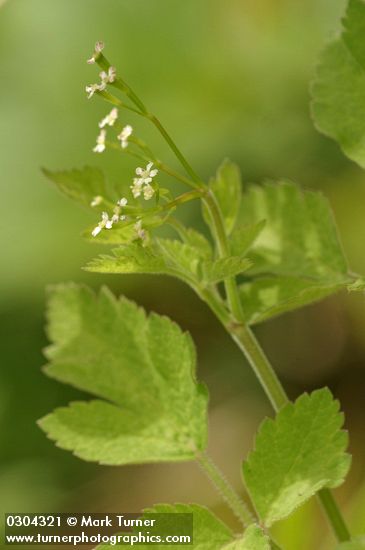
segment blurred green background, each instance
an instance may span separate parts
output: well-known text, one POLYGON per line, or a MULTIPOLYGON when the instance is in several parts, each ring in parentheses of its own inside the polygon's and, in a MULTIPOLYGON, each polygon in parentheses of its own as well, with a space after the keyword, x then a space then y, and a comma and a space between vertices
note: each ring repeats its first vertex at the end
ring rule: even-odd
MULTIPOLYGON (((84 85, 96 81, 96 68, 85 63, 96 40, 104 39, 108 58, 166 124, 197 171, 207 179, 226 155, 240 164, 245 182, 284 177, 323 191, 331 202, 352 269, 365 275, 365 174, 343 156, 336 144, 317 133, 310 119, 308 86, 320 49, 338 28, 345 0, 32 0, 8 0, 0 5, 1 128, 0 135, 1 194, 0 237, 1 250, 0 295, 1 366, 0 379, 0 511, 99 511, 132 512, 157 502, 195 502, 208 504, 234 527, 238 527, 197 466, 189 464, 110 468, 87 464, 52 446, 34 422, 54 407, 79 397, 81 393, 47 379, 42 373, 42 349, 46 344, 43 315, 46 285, 69 280, 82 281, 96 288, 104 283, 151 309, 168 314, 192 333, 198 348, 199 376, 210 386, 210 451, 232 482, 240 489, 240 462, 251 446, 255 432, 264 415, 272 414, 265 396, 238 351, 208 311, 187 288, 175 280, 151 277, 100 277, 80 271, 81 266, 99 250, 78 236, 95 218, 60 196, 42 176, 39 167, 68 168, 91 164, 103 167, 111 179, 131 178, 136 164, 118 154, 93 155, 97 124, 109 108, 98 98, 86 101, 84 85)), ((348 483, 336 493, 355 532, 365 531, 365 448, 364 437, 365 413, 365 312, 363 295, 339 296, 261 325, 256 332, 293 398, 303 391, 327 384, 341 401, 355 456, 348 483)), ((334 543, 316 502, 312 502, 277 528, 277 538, 287 550, 333 549, 334 543)), ((131 122, 163 159, 174 162, 155 131, 126 115, 125 123, 131 122)), ((186 209, 185 218, 192 224, 199 223, 197 208, 186 209)))

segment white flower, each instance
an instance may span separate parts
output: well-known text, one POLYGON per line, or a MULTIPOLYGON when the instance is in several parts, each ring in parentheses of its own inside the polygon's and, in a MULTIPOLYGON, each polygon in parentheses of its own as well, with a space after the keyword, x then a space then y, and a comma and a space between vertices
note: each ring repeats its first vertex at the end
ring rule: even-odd
POLYGON ((100 91, 104 91, 106 87, 106 83, 103 83, 103 82, 99 84, 94 83, 96 84, 87 85, 85 88, 86 91, 88 95, 88 99, 89 99, 93 96, 95 92, 100 91))
POLYGON ((92 232, 92 236, 95 237, 101 232, 102 228, 98 223, 98 226, 95 227, 92 232))
POLYGON ((100 41, 98 41, 95 45, 95 49, 93 54, 91 58, 87 60, 87 63, 90 64, 94 64, 101 51, 104 49, 104 43, 100 41))
POLYGON ((150 183, 154 177, 158 174, 158 169, 153 169, 152 171, 153 163, 151 162, 149 163, 148 163, 145 169, 138 167, 136 170, 136 175, 139 176, 142 185, 150 183))
POLYGON ((134 178, 131 188, 134 198, 138 198, 143 192, 144 199, 149 200, 154 196, 155 191, 150 184, 155 176, 159 173, 157 169, 152 169, 153 163, 149 162, 145 169, 138 167, 136 171, 137 178, 134 178))
POLYGON ((140 178, 134 178, 133 183, 133 184, 130 188, 132 192, 134 198, 138 198, 141 195, 142 191, 143 182, 142 181, 140 178))
POLYGON ((116 77, 116 71, 115 67, 110 66, 107 72, 103 71, 99 75, 103 84, 106 85, 106 84, 114 82, 114 81, 116 77))
POLYGON ((90 206, 93 207, 100 205, 103 199, 103 197, 101 196, 95 196, 92 201, 91 200, 90 206))
POLYGON ((153 196, 155 192, 155 191, 151 185, 149 184, 148 184, 144 186, 143 191, 144 199, 146 200, 150 200, 153 196))
POLYGON ((101 231, 103 228, 110 229, 112 228, 113 223, 112 219, 108 219, 110 218, 106 212, 102 212, 102 218, 98 225, 94 228, 92 232, 92 236, 96 237, 101 231))
MULTIPOLYGON (((113 209, 113 215, 109 218, 108 212, 102 212, 101 220, 96 227, 92 230, 92 236, 96 237, 100 233, 102 229, 111 229, 115 223, 126 219, 126 215, 121 215, 122 207, 126 206, 128 202, 126 198, 122 197, 117 203, 113 209)), ((102 196, 96 196, 92 201, 91 205, 98 205, 102 200, 102 196)))
POLYGON ((127 205, 128 204, 128 200, 124 197, 120 199, 117 203, 118 206, 123 207, 127 205))
POLYGON ((100 90, 100 88, 99 84, 90 84, 85 87, 85 91, 87 92, 88 96, 87 98, 89 99, 93 96, 95 92, 100 90))
POLYGON ((122 131, 117 137, 117 139, 121 141, 121 146, 123 149, 127 147, 128 145, 128 140, 131 135, 133 131, 133 128, 129 125, 128 125, 124 127, 122 131))
POLYGON ((118 110, 117 108, 113 108, 108 115, 107 115, 100 121, 99 126, 100 128, 104 128, 106 125, 113 126, 118 117, 118 110))
POLYGON ((102 129, 99 134, 96 141, 96 146, 93 148, 93 152, 100 153, 101 153, 105 150, 105 146, 106 130, 102 129))

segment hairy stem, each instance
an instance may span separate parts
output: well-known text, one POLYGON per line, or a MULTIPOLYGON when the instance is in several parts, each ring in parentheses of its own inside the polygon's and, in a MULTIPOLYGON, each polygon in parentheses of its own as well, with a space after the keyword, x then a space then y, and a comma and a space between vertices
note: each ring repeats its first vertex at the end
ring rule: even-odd
POLYGON ((245 528, 256 520, 248 507, 239 496, 213 461, 206 453, 201 453, 197 458, 197 462, 229 506, 236 516, 242 523, 245 528))

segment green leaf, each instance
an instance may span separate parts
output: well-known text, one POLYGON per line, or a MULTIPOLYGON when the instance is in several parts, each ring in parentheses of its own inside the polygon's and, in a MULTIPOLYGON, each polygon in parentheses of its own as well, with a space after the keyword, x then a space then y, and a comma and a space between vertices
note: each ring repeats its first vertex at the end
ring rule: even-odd
POLYGON ((127 274, 138 273, 163 274, 165 273, 170 274, 171 270, 162 256, 157 254, 155 249, 149 246, 143 247, 140 242, 135 242, 112 250, 112 255, 102 255, 92 260, 84 269, 91 272, 108 273, 116 274, 117 273, 127 274))
POLYGON ((251 266, 251 262, 246 259, 234 256, 215 260, 205 259, 207 250, 205 246, 204 247, 198 246, 196 247, 188 245, 177 240, 161 239, 155 239, 159 249, 156 253, 159 257, 163 257, 170 269, 193 277, 199 285, 200 282, 204 285, 214 284, 243 272, 251 266))
POLYGON ((365 4, 363 0, 350 0, 343 23, 343 31, 341 36, 328 45, 321 56, 312 88, 312 112, 318 129, 338 142, 347 156, 364 168, 365 164, 365 104, 363 99, 365 94, 365 48, 364 44, 365 22, 365 4))
POLYGON ((337 235, 337 231, 330 208, 327 201, 322 194, 309 191, 302 192, 294 183, 282 182, 276 185, 269 183, 261 186, 251 186, 243 196, 239 219, 253 227, 265 219, 265 224, 251 246, 248 256, 253 262, 253 266, 248 273, 249 278, 241 285, 240 290, 243 308, 248 322, 255 323, 313 302, 353 284, 356 279, 348 270, 347 262, 337 235))
POLYGON ((136 273, 165 274, 178 277, 194 286, 199 283, 198 278, 198 266, 201 260, 199 253, 196 249, 177 240, 161 239, 156 239, 148 246, 144 246, 140 242, 130 243, 113 250, 112 255, 102 255, 92 260, 85 268, 87 271, 105 273, 114 273, 129 274, 136 273))
POLYGON ((268 536, 264 534, 264 533, 260 527, 256 525, 250 525, 245 531, 244 535, 240 538, 229 544, 224 546, 224 550, 270 550, 271 548, 270 542, 268 536))
POLYGON ((138 239, 139 239, 133 224, 127 225, 120 223, 118 225, 114 225, 111 229, 105 229, 100 232, 96 237, 92 236, 92 231, 97 223, 96 221, 95 225, 82 233, 82 236, 89 241, 94 244, 113 245, 124 244, 128 244, 138 239))
POLYGON ((265 225, 265 220, 262 220, 249 226, 244 226, 246 225, 236 227, 233 232, 230 239, 230 243, 231 253, 238 256, 244 256, 248 251, 251 247, 263 229, 265 225))
POLYGON ((359 537, 359 538, 352 540, 354 541, 345 542, 337 546, 337 550, 365 550, 365 537, 359 537))
POLYGON ((200 233, 192 228, 183 229, 185 230, 179 234, 185 243, 189 245, 198 251, 200 258, 211 259, 213 256, 213 252, 212 247, 209 241, 200 233))
POLYGON ((269 274, 299 276, 317 280, 330 280, 334 282, 341 282, 348 277, 347 263, 338 239, 337 231, 329 205, 322 194, 310 191, 302 192, 298 186, 289 182, 281 182, 277 184, 268 183, 263 186, 252 185, 244 196, 240 212, 240 218, 250 225, 265 220, 266 224, 251 248, 250 256, 254 262, 252 273, 257 274, 269 274))
MULTIPOLYGON (((233 539, 233 535, 226 525, 224 524, 206 508, 198 505, 175 504, 177 505, 158 505, 144 511, 150 518, 153 513, 160 514, 171 514, 176 513, 193 514, 193 543, 187 547, 197 550, 221 550, 222 547, 226 548, 225 544, 233 539)), ((153 544, 155 550, 161 550, 165 548, 169 549, 177 545, 159 545, 153 544)), ((105 550, 111 547, 108 545, 99 545, 96 550, 105 550)), ((145 545, 135 545, 132 546, 138 550, 145 549, 145 545)), ((116 545, 115 548, 125 548, 125 545, 116 545)), ((250 546, 247 550, 251 550, 250 546)), ((261 550, 259 546, 257 550, 261 550)), ((266 550, 263 546, 262 550, 266 550)))
POLYGON ((342 284, 336 285, 324 284, 313 282, 307 279, 298 277, 263 277, 240 285, 239 290, 241 300, 244 305, 244 314, 246 322, 251 325, 259 323, 268 319, 318 301, 330 295, 339 291, 343 288, 342 284))
POLYGON ((155 243, 157 247, 155 252, 157 256, 163 257, 166 263, 172 270, 176 270, 182 273, 189 274, 197 277, 198 268, 202 258, 200 249, 177 240, 163 239, 156 239, 155 243))
POLYGON ((339 413, 339 404, 332 396, 327 388, 300 396, 294 404, 290 403, 281 409, 274 420, 266 419, 261 426, 255 441, 255 448, 249 455, 244 465, 243 470, 245 483, 254 505, 265 526, 270 527, 273 523, 286 517, 323 487, 336 487, 342 483, 350 467, 350 456, 345 453, 348 442, 347 433, 341 429, 343 422, 343 414, 339 413))
MULTIPOLYGON (((91 207, 92 200, 97 196, 103 197, 106 201, 113 202, 120 197, 116 196, 115 192, 107 182, 103 173, 100 169, 86 166, 80 170, 76 169, 68 171, 51 171, 47 169, 43 169, 43 173, 54 183, 63 194, 87 207, 91 207)), ((99 205, 92 208, 98 211, 106 210, 107 206, 104 201, 99 205)))
POLYGON ((238 275, 247 270, 252 264, 247 258, 242 258, 234 256, 231 257, 218 259, 214 261, 207 261, 202 264, 202 275, 203 281, 207 284, 214 284, 224 280, 224 279, 238 275))
POLYGON ((119 273, 126 274, 136 273, 165 274, 178 277, 195 287, 213 284, 243 272, 251 266, 251 262, 247 259, 236 257, 232 257, 215 260, 207 260, 202 257, 202 250, 176 240, 164 239, 155 239, 150 246, 143 247, 140 242, 130 243, 113 250, 113 255, 102 255, 94 259, 85 267, 86 271, 105 273, 119 273))
MULTIPOLYGON (((235 224, 239 210, 241 198, 241 191, 242 187, 240 170, 237 165, 226 159, 219 168, 215 177, 211 179, 209 186, 213 192, 216 199, 222 215, 226 231, 228 235, 231 233, 235 224)), ((207 209, 203 206, 203 216, 207 224, 211 227, 211 221, 207 209)))
POLYGON ((48 315, 48 335, 53 344, 45 351, 49 362, 45 373, 61 382, 70 384, 99 398, 89 402, 77 402, 56 410, 40 421, 40 426, 61 448, 71 450, 80 458, 115 465, 149 462, 190 460, 206 446, 206 421, 207 393, 204 387, 195 381, 195 350, 190 336, 167 318, 152 313, 148 318, 143 310, 124 298, 117 300, 104 288, 97 297, 87 288, 71 285, 54 287, 50 295, 48 315))

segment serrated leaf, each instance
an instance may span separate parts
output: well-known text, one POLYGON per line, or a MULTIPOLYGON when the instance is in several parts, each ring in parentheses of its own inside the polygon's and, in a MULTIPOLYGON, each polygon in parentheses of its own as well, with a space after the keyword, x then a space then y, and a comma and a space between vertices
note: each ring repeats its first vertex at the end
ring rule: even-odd
POLYGON ((199 249, 184 243, 178 240, 164 239, 156 239, 157 248, 155 253, 163 258, 167 265, 172 269, 196 276, 198 272, 198 268, 202 258, 199 249))
POLYGON ((184 230, 179 232, 181 237, 186 244, 196 249, 200 257, 206 259, 211 259, 213 256, 213 252, 212 247, 209 241, 199 232, 192 228, 184 228, 184 230))
MULTIPOLYGON (((193 543, 188 547, 196 550, 221 550, 223 547, 226 548, 225 544, 233 539, 233 535, 227 526, 223 523, 205 507, 197 505, 176 504, 174 505, 157 505, 144 511, 150 518, 154 513, 159 514, 171 514, 176 513, 193 514, 193 543)), ((158 550, 165 548, 169 549, 177 545, 166 545, 168 544, 158 545, 152 545, 158 550)), ((99 545, 96 550, 105 550, 111 547, 108 545, 99 545)), ((138 550, 144 549, 146 545, 138 545, 136 544, 132 546, 138 550)), ((125 545, 116 545, 115 548, 125 548, 125 545)))
POLYGON ((327 46, 321 56, 312 87, 312 112, 318 129, 338 141, 346 155, 364 168, 365 164, 365 104, 363 100, 365 93, 365 49, 364 44, 365 22, 365 4, 363 0, 349 0, 347 11, 343 23, 343 31, 341 36, 327 46))
MULTIPOLYGON (((115 194, 110 186, 106 181, 104 174, 100 169, 87 166, 81 169, 77 169, 66 171, 52 171, 47 169, 43 169, 43 173, 54 183, 63 194, 85 206, 90 207, 92 201, 96 196, 100 196, 113 203, 115 199, 115 194)), ((101 203, 100 205, 96 205, 93 209, 100 211, 106 209, 105 203, 101 203)))
POLYGON ((87 288, 71 285, 56 287, 51 291, 48 314, 48 334, 53 343, 45 352, 49 362, 45 373, 59 381, 70 384, 99 398, 89 402, 78 402, 56 410, 40 421, 40 426, 61 448, 71 450, 81 458, 107 464, 115 464, 191 460, 206 444, 206 420, 207 394, 205 388, 195 382, 195 350, 190 336, 167 318, 152 313, 148 318, 143 310, 124 298, 117 300, 104 288, 97 297, 87 288))
POLYGON ((328 280, 340 282, 348 277, 347 263, 338 239, 337 231, 332 214, 327 201, 321 193, 309 191, 302 192, 298 186, 289 182, 281 182, 277 184, 268 183, 262 186, 252 185, 244 196, 240 212, 240 219, 245 220, 247 224, 254 224, 264 220, 267 222, 251 248, 250 255, 254 262, 252 273, 257 274, 270 274, 307 277, 316 280, 328 280))
POLYGON ((343 285, 329 285, 312 282, 310 280, 297 277, 261 277, 252 281, 240 285, 239 290, 241 300, 244 305, 244 314, 246 322, 251 325, 256 324, 279 315, 318 301, 343 289, 343 285))
POLYGON ((180 241, 173 241, 166 239, 157 239, 148 246, 144 246, 140 242, 130 243, 112 250, 112 255, 102 255, 92 260, 85 268, 88 271, 104 273, 113 273, 130 274, 135 273, 166 274, 180 278, 186 282, 186 277, 188 277, 190 282, 195 279, 191 278, 197 276, 197 267, 200 261, 200 258, 196 250, 180 241))
POLYGON ((282 182, 278 184, 269 183, 262 186, 251 186, 243 197, 239 219, 252 226, 265 219, 265 225, 251 246, 248 256, 253 262, 253 267, 248 271, 249 279, 240 288, 243 309, 248 322, 255 323, 313 302, 355 283, 355 277, 348 272, 347 262, 337 235, 337 231, 329 205, 322 194, 309 191, 302 192, 294 183, 282 182))
POLYGON ((337 549, 338 550, 365 550, 365 537, 360 537, 353 540, 354 541, 345 542, 336 547, 337 549))
POLYGON ((246 271, 252 265, 251 261, 246 258, 242 258, 233 256, 231 257, 218 259, 214 261, 207 261, 202 263, 201 268, 203 281, 207 284, 214 284, 230 277, 233 277, 246 271))
POLYGON ((262 423, 255 441, 255 448, 249 455, 243 467, 244 480, 253 503, 264 525, 268 527, 291 514, 295 509, 324 487, 336 487, 342 483, 350 467, 350 456, 345 453, 348 442, 347 433, 342 430, 343 416, 339 411, 339 405, 327 388, 315 391, 311 395, 305 394, 299 397, 295 403, 290 403, 281 409, 274 420, 267 419, 262 423))
MULTIPOLYGON (((229 236, 235 224, 239 210, 241 198, 242 187, 240 170, 238 166, 232 162, 226 159, 219 168, 215 177, 210 180, 209 187, 213 192, 221 212, 226 231, 229 236)), ((203 216, 207 224, 211 226, 211 220, 207 209, 203 206, 203 216)))
POLYGON ((264 533, 260 527, 256 525, 250 525, 245 531, 244 536, 224 546, 224 550, 270 550, 271 548, 269 537, 266 535, 264 533))
POLYGON ((248 226, 246 225, 235 227, 230 238, 230 247, 232 255, 240 256, 244 256, 248 251, 255 241, 256 239, 263 229, 265 225, 265 219, 258 222, 248 226))
POLYGON ((129 244, 112 250, 112 255, 101 255, 90 262, 84 269, 91 272, 108 273, 121 273, 126 274, 139 273, 162 274, 166 273, 170 274, 170 270, 165 260, 162 256, 157 254, 154 248, 148 246, 144 247, 139 243, 129 243, 129 244))

